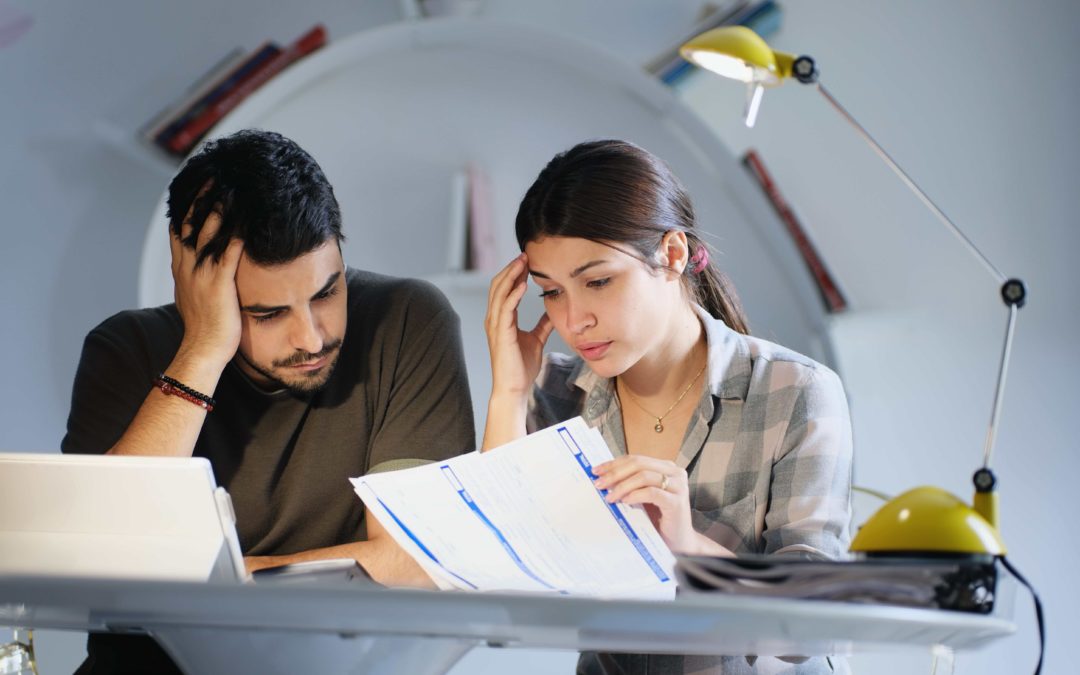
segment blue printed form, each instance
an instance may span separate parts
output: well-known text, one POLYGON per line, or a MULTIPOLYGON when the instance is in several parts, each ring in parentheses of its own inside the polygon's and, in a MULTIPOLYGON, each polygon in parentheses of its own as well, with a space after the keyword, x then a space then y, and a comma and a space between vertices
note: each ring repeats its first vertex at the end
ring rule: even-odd
POLYGON ((350 479, 367 509, 442 588, 489 591, 520 591, 603 597, 668 598, 674 597, 673 557, 642 508, 607 502, 593 484, 592 467, 613 458, 600 433, 576 418, 482 454, 476 452, 425 466, 350 479))

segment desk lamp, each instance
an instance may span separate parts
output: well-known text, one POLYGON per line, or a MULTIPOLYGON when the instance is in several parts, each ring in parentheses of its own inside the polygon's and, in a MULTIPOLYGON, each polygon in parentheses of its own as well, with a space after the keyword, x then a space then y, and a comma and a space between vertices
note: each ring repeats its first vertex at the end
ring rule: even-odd
POLYGON ((749 85, 744 121, 749 127, 753 126, 765 87, 775 87, 790 78, 815 87, 908 187, 984 266, 1000 285, 1000 293, 1008 311, 1007 322, 988 434, 985 441, 983 463, 974 475, 975 496, 971 507, 939 487, 917 487, 889 501, 860 528, 851 545, 852 551, 873 555, 914 553, 1005 556, 1005 548, 998 531, 998 504, 995 489, 996 479, 989 466, 995 440, 1017 312, 1024 305, 1026 290, 1022 281, 1004 276, 819 82, 817 69, 812 58, 774 51, 751 29, 741 26, 728 26, 710 30, 692 39, 681 47, 680 52, 685 59, 705 69, 749 85))

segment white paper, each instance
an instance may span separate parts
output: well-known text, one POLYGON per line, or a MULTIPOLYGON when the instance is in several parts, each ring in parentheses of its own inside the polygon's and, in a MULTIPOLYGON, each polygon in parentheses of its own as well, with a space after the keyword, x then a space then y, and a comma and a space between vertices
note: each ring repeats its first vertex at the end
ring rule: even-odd
POLYGON ((591 467, 613 458, 600 433, 576 418, 482 454, 477 452, 415 468, 350 479, 367 509, 442 587, 486 591, 495 590, 557 593, 603 597, 671 598, 675 594, 674 558, 641 507, 606 503, 603 492, 594 487, 591 467))

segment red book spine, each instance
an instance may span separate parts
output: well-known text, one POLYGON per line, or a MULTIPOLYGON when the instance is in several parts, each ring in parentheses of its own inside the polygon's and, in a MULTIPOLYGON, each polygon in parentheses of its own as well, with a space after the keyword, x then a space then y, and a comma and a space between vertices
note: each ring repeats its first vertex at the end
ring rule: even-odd
POLYGON ((847 302, 839 288, 793 212, 781 194, 756 152, 750 149, 743 158, 743 162, 758 181, 787 229, 817 284, 818 289, 829 312, 836 313, 843 311, 847 308, 847 302))
POLYGON ((185 154, 220 120, 253 92, 275 75, 289 65, 324 45, 328 39, 324 26, 316 25, 286 49, 270 60, 239 84, 236 88, 193 119, 168 142, 168 150, 178 154, 185 154))

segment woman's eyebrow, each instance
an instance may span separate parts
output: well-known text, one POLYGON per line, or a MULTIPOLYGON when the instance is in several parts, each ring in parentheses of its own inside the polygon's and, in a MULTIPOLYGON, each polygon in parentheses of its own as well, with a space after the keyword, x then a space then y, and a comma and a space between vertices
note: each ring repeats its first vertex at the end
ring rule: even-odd
MULTIPOLYGON (((575 278, 587 270, 593 267, 607 262, 606 260, 598 259, 586 263, 580 266, 571 272, 570 278, 575 278)), ((529 274, 537 278, 550 279, 550 277, 546 274, 537 270, 529 269, 529 274)))
POLYGON ((602 259, 598 259, 586 263, 580 266, 573 271, 570 276, 571 278, 575 278, 587 270, 595 266, 608 262, 602 259))

